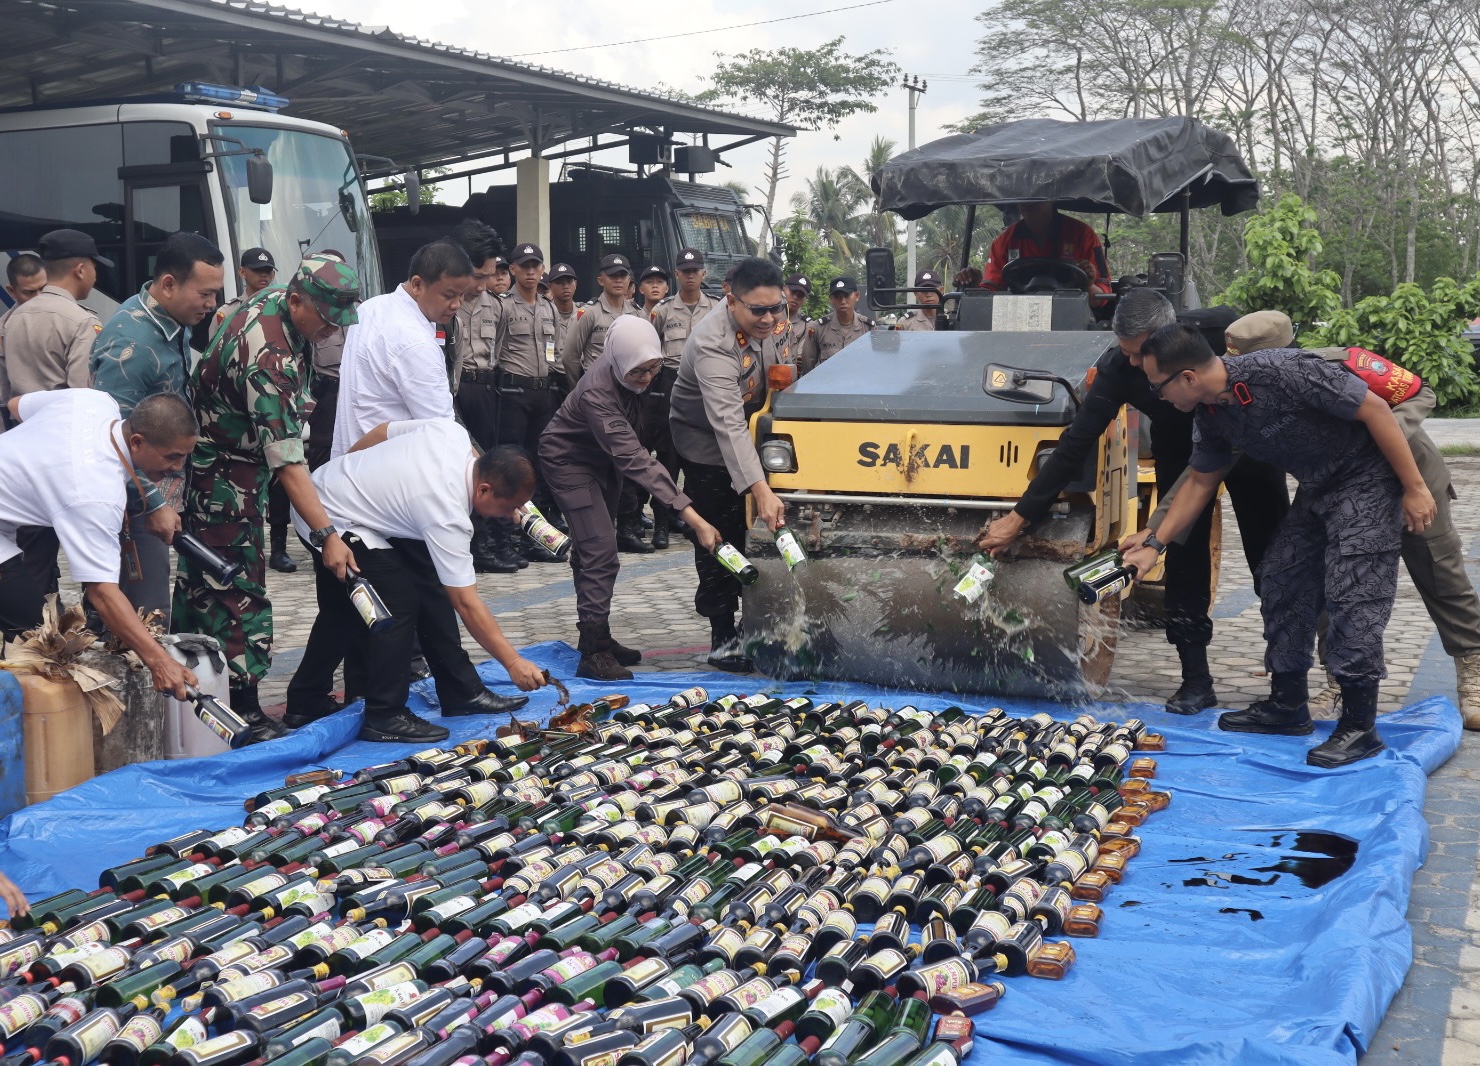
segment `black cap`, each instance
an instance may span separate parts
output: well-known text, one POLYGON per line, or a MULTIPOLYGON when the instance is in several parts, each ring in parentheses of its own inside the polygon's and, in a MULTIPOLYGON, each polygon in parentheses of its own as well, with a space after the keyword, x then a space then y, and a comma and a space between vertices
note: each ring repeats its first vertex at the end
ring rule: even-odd
POLYGON ((520 265, 534 261, 544 263, 543 253, 538 246, 530 243, 525 243, 517 246, 512 253, 509 260, 513 265, 520 265))
POLYGON ((644 269, 639 276, 639 281, 643 281, 651 277, 660 277, 667 281, 671 279, 667 271, 659 265, 654 264, 644 269))
POLYGON ((805 275, 794 275, 787 279, 786 285, 788 289, 794 289, 802 291, 805 295, 810 296, 812 292, 812 283, 805 275))
POLYGON ((537 284, 537 288, 542 289, 548 289, 549 281, 549 276, 548 273, 542 275, 537 284))
POLYGON ((735 275, 738 270, 738 264, 728 269, 724 277, 724 282, 732 282, 735 275))
POLYGON ((928 269, 919 271, 914 279, 914 288, 933 288, 940 291, 943 285, 941 277, 937 272, 928 269))
POLYGON ((256 247, 244 251, 238 264, 242 268, 252 270, 276 270, 275 261, 270 251, 262 247, 256 247))
POLYGON ((605 274, 610 273, 632 273, 630 261, 625 257, 619 254, 611 254, 602 258, 599 267, 599 273, 605 274))
POLYGON ((499 256, 494 256, 495 270, 502 268, 507 268, 509 264, 509 260, 500 254, 499 256))
POLYGON ((842 276, 835 279, 829 286, 829 295, 857 293, 858 289, 857 280, 850 276, 842 276))
POLYGON ((546 276, 547 282, 552 282, 564 279, 577 279, 577 275, 573 268, 567 263, 556 263, 546 276))
POLYGON ((38 254, 43 261, 52 261, 75 258, 92 258, 98 265, 110 268, 114 266, 113 261, 100 255, 93 237, 78 230, 65 228, 48 232, 41 237, 38 246, 38 254))
POLYGON ((681 249, 675 259, 675 269, 680 270, 698 268, 702 268, 706 265, 702 251, 692 247, 681 249))

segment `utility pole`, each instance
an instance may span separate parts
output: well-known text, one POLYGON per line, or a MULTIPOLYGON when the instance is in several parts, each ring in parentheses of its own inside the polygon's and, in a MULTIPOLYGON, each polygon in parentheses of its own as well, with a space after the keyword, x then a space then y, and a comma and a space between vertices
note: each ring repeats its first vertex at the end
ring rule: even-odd
MULTIPOLYGON (((916 145, 916 111, 918 97, 928 91, 928 83, 915 75, 906 75, 901 83, 908 93, 908 149, 913 150, 916 145)), ((910 219, 907 223, 906 241, 907 261, 906 286, 913 285, 916 272, 916 222, 910 219)))

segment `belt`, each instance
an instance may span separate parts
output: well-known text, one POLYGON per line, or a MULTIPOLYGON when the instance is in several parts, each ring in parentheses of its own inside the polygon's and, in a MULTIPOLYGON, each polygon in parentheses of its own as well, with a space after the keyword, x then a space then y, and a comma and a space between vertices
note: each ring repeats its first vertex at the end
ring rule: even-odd
POLYGON ((461 380, 465 383, 497 385, 500 371, 494 369, 464 369, 461 373, 461 380))
POLYGON ((548 377, 527 377, 504 372, 500 372, 498 384, 502 387, 513 387, 529 389, 545 389, 548 385, 548 377))

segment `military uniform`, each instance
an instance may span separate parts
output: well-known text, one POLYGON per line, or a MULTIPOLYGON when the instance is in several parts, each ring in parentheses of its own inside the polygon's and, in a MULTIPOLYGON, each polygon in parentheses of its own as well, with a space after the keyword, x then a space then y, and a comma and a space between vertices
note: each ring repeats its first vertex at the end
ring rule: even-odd
POLYGON ((809 325, 802 344, 798 359, 800 373, 805 374, 840 351, 848 344, 872 330, 875 324, 873 320, 856 312, 851 323, 845 326, 834 311, 829 313, 816 322, 809 325))
MULTIPOLYGON (((226 557, 243 565, 244 571, 233 587, 221 588, 187 557, 181 559, 175 588, 174 619, 177 630, 215 635, 227 655, 232 688, 254 707, 256 687, 269 668, 272 639, 272 610, 266 592, 262 517, 272 473, 288 465, 305 463, 302 423, 309 375, 307 341, 292 325, 287 289, 272 289, 243 307, 214 339, 192 375, 193 406, 202 432, 190 460, 185 527, 226 557)), ((343 327, 354 323, 358 280, 352 268, 330 257, 315 254, 304 259, 295 277, 327 322, 343 327)))

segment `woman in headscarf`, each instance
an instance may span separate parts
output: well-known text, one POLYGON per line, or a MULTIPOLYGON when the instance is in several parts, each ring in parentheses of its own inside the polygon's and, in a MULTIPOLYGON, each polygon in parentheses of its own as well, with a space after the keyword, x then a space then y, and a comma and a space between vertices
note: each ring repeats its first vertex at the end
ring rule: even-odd
POLYGON ((662 505, 677 510, 704 548, 712 550, 721 538, 717 530, 696 512, 665 469, 640 444, 634 425, 638 417, 638 400, 662 367, 662 346, 655 329, 644 317, 621 316, 607 330, 603 354, 572 391, 541 436, 539 455, 546 482, 569 523, 577 603, 580 659, 577 676, 597 680, 631 680, 629 667, 641 661, 641 651, 620 645, 611 635, 609 620, 614 587, 620 567, 614 517, 622 481, 630 478, 662 505))

